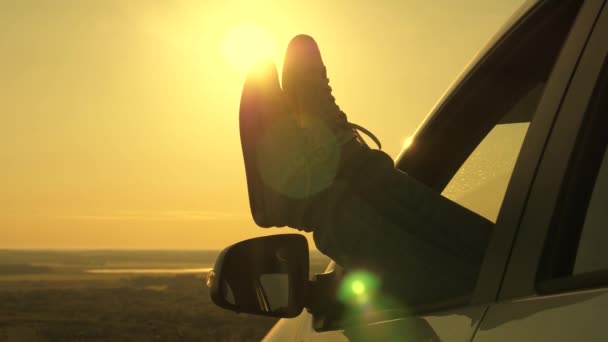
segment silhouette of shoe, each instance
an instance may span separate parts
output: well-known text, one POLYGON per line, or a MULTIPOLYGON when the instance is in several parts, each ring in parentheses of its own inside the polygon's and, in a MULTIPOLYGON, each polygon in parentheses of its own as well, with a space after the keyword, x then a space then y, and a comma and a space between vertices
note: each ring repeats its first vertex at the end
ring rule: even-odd
MULTIPOLYGON (((282 87, 289 106, 295 112, 299 125, 311 132, 311 140, 315 142, 319 126, 324 126, 330 129, 338 143, 343 144, 353 139, 364 145, 365 143, 357 130, 367 134, 381 149, 381 143, 373 134, 361 126, 348 122, 346 115, 337 104, 330 85, 318 45, 313 38, 307 35, 297 35, 290 41, 285 55, 282 76, 282 87)), ((324 143, 323 139, 318 143, 324 143)))
POLYGON ((240 134, 246 174, 251 213, 257 225, 261 227, 288 226, 306 230, 298 220, 305 212, 311 197, 316 191, 310 186, 320 181, 311 181, 312 177, 318 177, 311 172, 311 158, 314 159, 306 145, 301 128, 297 125, 294 115, 287 110, 279 83, 276 67, 273 63, 262 63, 252 68, 246 79, 242 93, 239 113, 240 134))
POLYGON ((311 232, 320 219, 318 214, 323 206, 323 196, 327 194, 351 161, 363 162, 368 147, 355 129, 360 129, 380 144, 376 137, 364 129, 347 121, 346 116, 337 105, 331 91, 319 50, 313 39, 307 36, 297 36, 290 42, 286 55, 283 73, 283 92, 280 87, 276 67, 271 63, 262 63, 252 68, 246 79, 241 98, 240 115, 240 133, 246 172, 251 213, 257 225, 262 227, 287 226, 311 232))

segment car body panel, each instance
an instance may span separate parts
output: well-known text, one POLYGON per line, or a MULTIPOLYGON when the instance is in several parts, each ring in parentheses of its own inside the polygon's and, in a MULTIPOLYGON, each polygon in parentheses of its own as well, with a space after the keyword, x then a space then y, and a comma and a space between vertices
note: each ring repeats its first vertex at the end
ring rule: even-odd
POLYGON ((442 341, 450 340, 459 341, 470 340, 486 310, 485 306, 464 308, 464 310, 449 310, 420 317, 412 316, 355 327, 350 329, 318 332, 313 329, 312 316, 305 312, 299 317, 289 320, 283 319, 269 332, 263 341, 311 341, 320 342, 329 341, 370 340, 393 340, 408 337, 415 340, 442 341), (297 321, 301 324, 288 325, 288 322, 297 321))
POLYGON ((358 340, 373 341, 388 340, 393 341, 400 340, 423 341, 470 341, 474 333, 482 319, 487 307, 483 306, 476 306, 438 312, 418 317, 412 316, 389 321, 381 322, 360 327, 357 329, 346 329, 345 334, 350 337, 355 337, 351 340, 358 340))
POLYGON ((313 317, 304 309, 301 314, 295 318, 287 319, 280 319, 271 329, 264 338, 263 341, 298 341, 302 340, 301 335, 303 329, 306 329, 306 325, 305 322, 313 317))
POLYGON ((536 297, 517 300, 496 304, 490 308, 479 329, 475 336, 474 342, 521 341, 550 341, 554 342, 567 341, 601 341, 606 340, 606 314, 608 306, 608 291, 604 289, 562 294, 543 298, 536 297))

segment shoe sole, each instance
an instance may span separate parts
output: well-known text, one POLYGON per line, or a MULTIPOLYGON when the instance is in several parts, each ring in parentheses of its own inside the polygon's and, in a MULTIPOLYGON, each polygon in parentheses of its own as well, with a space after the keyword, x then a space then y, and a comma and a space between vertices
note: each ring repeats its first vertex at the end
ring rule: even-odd
POLYGON ((250 208, 253 219, 258 226, 265 228, 276 226, 281 226, 282 216, 286 215, 284 208, 281 208, 281 199, 265 183, 261 174, 258 153, 259 146, 265 135, 281 113, 277 105, 282 100, 276 67, 272 64, 266 64, 255 67, 248 75, 242 92, 239 114, 239 122, 240 136, 245 168, 250 208))

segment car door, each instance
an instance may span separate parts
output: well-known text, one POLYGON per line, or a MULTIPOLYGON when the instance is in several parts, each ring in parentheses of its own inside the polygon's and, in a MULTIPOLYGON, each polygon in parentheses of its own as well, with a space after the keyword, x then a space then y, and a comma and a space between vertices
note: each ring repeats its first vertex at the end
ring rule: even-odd
MULTIPOLYGON (((489 304, 496 298, 517 228, 527 194, 560 103, 592 26, 587 19, 596 15, 601 1, 591 0, 578 7, 583 2, 572 2, 576 8, 564 32, 564 40, 557 45, 559 54, 557 60, 548 61, 546 73, 550 74, 549 80, 529 89, 516 97, 497 80, 486 78, 497 59, 511 59, 509 66, 518 65, 524 66, 529 54, 509 56, 507 52, 513 50, 508 41, 491 48, 487 56, 479 61, 439 106, 425 125, 429 128, 438 120, 461 115, 463 107, 471 110, 482 109, 487 100, 478 91, 478 85, 497 88, 485 89, 498 98, 503 97, 517 103, 511 103, 509 113, 505 113, 505 120, 495 127, 465 155, 460 166, 454 171, 446 184, 435 186, 431 183, 426 183, 442 192, 446 196, 496 223, 496 230, 478 280, 478 285, 471 297, 443 303, 435 303, 410 309, 410 314, 399 317, 389 317, 384 321, 349 328, 344 331, 318 331, 313 328, 315 319, 306 312, 298 318, 303 324, 296 340, 312 341, 345 340, 345 335, 352 340, 363 339, 379 340, 412 337, 429 340, 463 341, 471 339, 489 304), (462 200, 471 196, 458 196, 456 189, 461 188, 463 170, 475 169, 476 165, 485 163, 479 152, 494 148, 506 135, 514 143, 505 152, 514 158, 505 166, 505 173, 498 182, 502 188, 492 208, 478 208, 478 202, 462 200), (509 115, 519 111, 533 119, 530 123, 516 121, 518 115, 509 115), (504 124, 512 124, 518 127, 504 128, 504 124), (462 106, 463 101, 470 106, 462 106)), ((539 4, 536 11, 515 26, 525 26, 527 21, 539 21, 550 6, 559 6, 547 2, 539 4)), ((398 167, 413 175, 417 174, 416 163, 408 161, 417 159, 405 153, 404 158, 398 162, 398 167)), ((522 41, 529 36, 528 32, 513 30, 504 40, 514 42, 522 41)), ((495 186, 475 189, 487 193, 495 192, 495 186)), ((556 31, 548 30, 545 34, 556 35, 556 31)), ((519 88, 516 80, 510 87, 519 88)), ((538 28, 531 22, 529 28, 538 28)), ((568 11, 560 14, 568 17, 568 11)), ((423 127, 421 135, 428 131, 423 127)), ((529 84, 520 84, 527 88, 529 84)))
POLYGON ((604 3, 601 13, 594 21, 594 28, 572 79, 558 115, 530 194, 497 303, 491 306, 475 334, 474 341, 605 341, 608 335, 605 324, 608 307, 608 159, 606 152, 608 125, 608 10, 604 3))

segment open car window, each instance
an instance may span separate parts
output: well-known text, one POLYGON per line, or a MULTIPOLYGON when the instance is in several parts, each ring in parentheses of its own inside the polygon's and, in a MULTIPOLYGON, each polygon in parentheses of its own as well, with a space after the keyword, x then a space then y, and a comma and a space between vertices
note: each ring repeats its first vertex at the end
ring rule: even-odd
MULTIPOLYGON (((517 159, 538 105, 564 43, 580 8, 581 1, 565 2, 542 2, 535 8, 491 50, 442 104, 425 124, 399 162, 398 167, 451 200, 492 222, 496 221, 517 159)), ((468 302, 468 297, 448 299, 445 303, 427 303, 419 305, 421 311, 429 311, 468 302)), ((469 295, 474 291, 471 287, 469 295)))
POLYGON ((545 82, 539 82, 517 100, 513 102, 512 106, 469 156, 450 181, 442 193, 442 195, 491 221, 495 223, 505 195, 508 184, 534 112, 545 87, 545 82))

